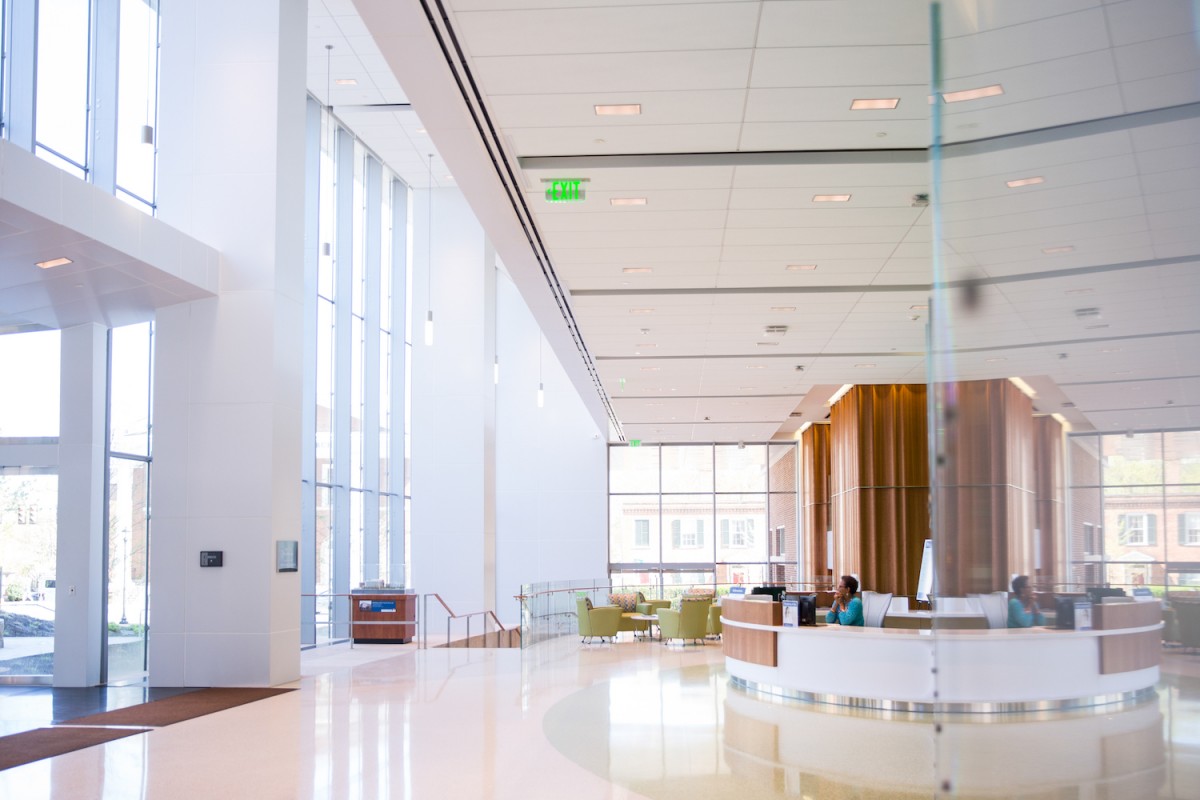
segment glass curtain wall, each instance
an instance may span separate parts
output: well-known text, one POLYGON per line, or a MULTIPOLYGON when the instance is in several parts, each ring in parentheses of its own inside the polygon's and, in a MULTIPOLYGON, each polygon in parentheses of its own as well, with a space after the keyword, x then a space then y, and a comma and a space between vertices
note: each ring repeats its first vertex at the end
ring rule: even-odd
POLYGON ((347 636, 348 591, 365 586, 404 586, 408 581, 404 538, 407 485, 403 471, 403 429, 396 430, 406 413, 405 350, 396 348, 393 331, 406 329, 408 188, 326 109, 310 101, 319 112, 311 115, 310 147, 315 148, 316 180, 310 183, 316 213, 316 260, 308 290, 312 293, 307 386, 312 386, 314 454, 303 480, 312 487, 312 506, 305 511, 304 564, 312 565, 302 577, 306 593, 314 600, 312 619, 306 619, 303 642, 311 644, 347 636))
POLYGON ((158 104, 159 0, 40 0, 36 3, 10 3, 4 3, 3 118, 4 136, 76 177, 93 183, 146 213, 155 213, 155 130, 158 104))
POLYGON ((1168 431, 1130 434, 1078 434, 1070 437, 1071 491, 1071 587, 1102 586, 1121 588, 1131 595, 1140 586, 1159 596, 1200 591, 1200 431, 1168 431))
POLYGON ((794 544, 797 522, 796 447, 794 443, 723 444, 611 446, 609 450, 609 481, 610 577, 614 586, 640 590, 649 597, 673 597, 694 586, 709 586, 724 594, 730 585, 794 581, 797 563, 794 544))
POLYGON ((57 515, 58 501, 57 448, 59 431, 60 335, 58 331, 0 335, 0 371, 12 391, 0 391, 0 613, 7 645, 0 650, 0 677, 45 678, 53 675, 54 635, 56 600, 57 515), (39 452, 43 456, 33 464, 30 457, 39 452))
POLYGON ((150 542, 148 497, 150 476, 153 340, 152 322, 111 329, 109 353, 109 436, 107 554, 106 682, 110 684, 143 678, 147 668, 147 648, 149 587, 147 576, 150 542))

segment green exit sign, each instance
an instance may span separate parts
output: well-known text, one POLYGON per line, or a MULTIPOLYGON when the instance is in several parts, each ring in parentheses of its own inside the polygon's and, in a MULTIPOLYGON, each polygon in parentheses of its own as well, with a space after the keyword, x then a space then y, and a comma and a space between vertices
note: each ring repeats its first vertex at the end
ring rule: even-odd
POLYGON ((582 202, 585 198, 585 189, 584 184, 587 179, 545 179, 546 186, 545 197, 549 203, 563 203, 582 202))
POLYGON ((630 447, 640 447, 642 443, 640 439, 632 439, 628 442, 630 447))

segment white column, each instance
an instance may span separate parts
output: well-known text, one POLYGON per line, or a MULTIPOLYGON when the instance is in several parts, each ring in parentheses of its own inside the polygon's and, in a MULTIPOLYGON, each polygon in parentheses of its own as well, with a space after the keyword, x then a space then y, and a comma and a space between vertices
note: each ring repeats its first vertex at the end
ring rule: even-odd
POLYGON ((56 567, 54 685, 70 687, 94 686, 100 683, 101 626, 107 618, 104 591, 104 526, 107 515, 104 507, 105 425, 107 378, 107 328, 89 323, 61 331, 59 472, 58 479, 58 537, 56 567))
POLYGON ((152 499, 150 682, 160 686, 272 685, 297 679, 299 672, 299 574, 274 572, 275 542, 300 539, 301 351, 303 290, 306 3, 277 0, 249 3, 220 0, 180 0, 162 6, 159 216, 165 221, 222 252, 220 297, 163 309, 157 318, 152 499), (224 567, 200 568, 201 550, 223 550, 224 567))

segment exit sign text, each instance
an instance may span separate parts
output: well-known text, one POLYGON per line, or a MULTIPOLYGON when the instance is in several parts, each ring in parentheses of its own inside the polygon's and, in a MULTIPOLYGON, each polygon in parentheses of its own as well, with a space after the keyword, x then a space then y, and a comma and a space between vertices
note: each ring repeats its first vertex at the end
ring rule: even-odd
POLYGON ((585 189, 584 185, 585 179, 551 179, 546 181, 547 185, 545 195, 547 202, 554 203, 582 202, 585 198, 585 189))

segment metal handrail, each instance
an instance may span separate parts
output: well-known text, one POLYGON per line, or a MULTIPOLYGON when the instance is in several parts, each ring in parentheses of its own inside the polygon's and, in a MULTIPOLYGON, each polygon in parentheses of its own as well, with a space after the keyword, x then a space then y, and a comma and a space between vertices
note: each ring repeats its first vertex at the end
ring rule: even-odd
MULTIPOLYGON (((423 610, 421 615, 422 649, 428 649, 428 633, 427 629, 428 611, 428 602, 430 597, 435 598, 447 614, 447 623, 446 642, 448 646, 451 640, 451 625, 454 619, 466 619, 466 640, 469 645, 470 637, 471 617, 482 616, 486 627, 487 616, 491 617, 497 629, 497 646, 501 645, 501 634, 508 630, 499 620, 493 610, 487 610, 457 615, 437 593, 427 593, 422 596, 423 610)), ((486 636, 486 629, 483 635, 486 636)))

